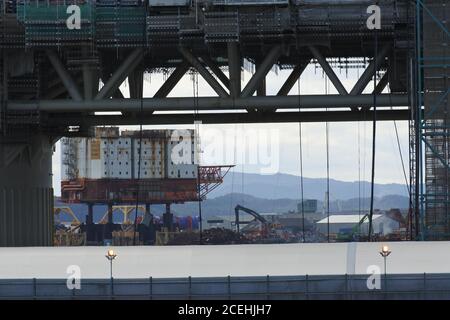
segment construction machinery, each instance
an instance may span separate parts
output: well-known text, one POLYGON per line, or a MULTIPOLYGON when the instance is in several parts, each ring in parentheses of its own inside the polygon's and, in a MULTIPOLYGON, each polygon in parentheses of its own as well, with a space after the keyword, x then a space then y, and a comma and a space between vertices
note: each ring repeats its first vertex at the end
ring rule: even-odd
POLYGON ((361 231, 361 227, 364 222, 369 218, 369 213, 365 213, 356 225, 352 228, 350 233, 342 232, 339 233, 336 238, 336 241, 340 242, 357 241, 361 240, 364 236, 364 235, 361 231))
POLYGON ((263 237, 267 237, 273 226, 272 224, 268 223, 268 221, 261 215, 255 211, 251 209, 244 207, 238 204, 235 208, 235 224, 237 229, 237 233, 240 234, 240 224, 243 224, 242 223, 239 218, 239 214, 241 210, 248 214, 252 216, 257 220, 261 222, 262 228, 260 234, 263 237))

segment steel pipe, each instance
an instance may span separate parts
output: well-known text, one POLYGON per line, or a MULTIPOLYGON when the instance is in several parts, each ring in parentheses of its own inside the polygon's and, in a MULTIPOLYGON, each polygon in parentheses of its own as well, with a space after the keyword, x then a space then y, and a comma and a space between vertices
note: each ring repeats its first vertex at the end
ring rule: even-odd
POLYGON ((258 68, 241 93, 241 97, 247 97, 252 96, 257 89, 265 78, 267 74, 273 66, 276 63, 282 52, 282 48, 279 44, 271 49, 265 58, 258 66, 258 68))
POLYGON ((51 63, 70 95, 74 100, 79 101, 83 100, 82 96, 75 82, 71 76, 67 71, 59 58, 56 53, 51 50, 47 50, 47 55, 51 63))
POLYGON ((327 75, 329 79, 333 84, 336 89, 341 95, 345 95, 349 93, 347 91, 325 58, 316 47, 312 46, 309 46, 310 51, 317 60, 321 66, 324 71, 327 75))
MULTIPOLYGON (((244 109, 250 106, 260 109, 271 109, 275 107, 281 109, 318 108, 372 107, 373 102, 373 95, 368 94, 354 96, 350 95, 323 95, 279 96, 270 96, 260 97, 256 96, 235 99, 231 98, 208 97, 190 98, 165 98, 161 99, 151 98, 146 98, 142 100, 144 110, 149 111, 205 110, 213 110, 244 109)), ((77 112, 84 111, 88 112, 103 111, 136 111, 140 109, 141 103, 141 99, 109 99, 105 100, 82 101, 62 100, 20 101, 10 101, 7 108, 12 111, 25 111, 38 110, 52 112, 77 112)), ((377 96, 377 106, 382 107, 393 106, 400 107, 409 105, 408 95, 404 94, 382 94, 377 96)))
POLYGON ((183 56, 200 74, 204 79, 220 97, 225 98, 229 96, 229 95, 216 79, 214 77, 198 60, 190 51, 180 46, 179 50, 180 52, 183 56))
POLYGON ((189 63, 187 61, 183 61, 171 74, 168 78, 156 93, 155 92, 154 98, 165 98, 173 89, 179 82, 189 69, 190 67, 189 63))
POLYGON ((370 81, 373 77, 374 73, 374 68, 378 71, 383 63, 385 58, 388 53, 390 48, 390 44, 385 44, 380 51, 375 59, 371 61, 369 65, 364 71, 353 88, 350 92, 351 95, 357 95, 362 93, 370 81), (374 64, 376 60, 376 65, 374 64))
MULTIPOLYGON (((333 111, 311 112, 287 112, 265 113, 245 113, 247 112, 222 114, 217 113, 181 114, 167 114, 143 115, 139 120, 143 125, 188 124, 192 124, 196 121, 200 121, 204 124, 248 123, 287 123, 310 122, 339 122, 362 121, 372 121, 373 115, 373 111, 333 111)), ((118 115, 86 116, 82 117, 74 115, 65 115, 60 117, 49 118, 48 123, 52 125, 83 125, 87 126, 110 125, 136 125, 136 119, 131 117, 126 117, 118 115)), ((377 110, 377 121, 400 120, 410 120, 410 110, 377 110)))
POLYGON ((101 100, 104 98, 109 98, 120 86, 127 77, 137 66, 141 61, 143 57, 143 48, 137 48, 128 56, 108 80, 102 88, 95 98, 95 100, 101 100))

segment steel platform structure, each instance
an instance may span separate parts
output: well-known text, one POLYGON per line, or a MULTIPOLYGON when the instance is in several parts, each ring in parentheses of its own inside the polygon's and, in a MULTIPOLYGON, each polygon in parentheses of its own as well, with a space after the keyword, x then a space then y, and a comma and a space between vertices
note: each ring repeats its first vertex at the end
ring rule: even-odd
MULTIPOLYGON (((21 176, 23 161, 38 151, 30 147, 38 145, 45 150, 61 137, 89 135, 91 126, 150 124, 235 123, 306 122, 344 121, 391 120, 409 120, 412 124, 412 150, 417 154, 412 162, 413 194, 420 198, 420 164, 422 127, 418 127, 423 115, 423 105, 417 93, 432 89, 433 84, 422 80, 418 67, 423 11, 417 9, 415 0, 378 0, 382 19, 380 29, 370 30, 367 25, 370 14, 367 8, 375 3, 368 0, 249 0, 243 1, 227 0, 170 1, 104 0, 1 0, 0 29, 0 127, 0 171, 21 176), (331 95, 288 95, 310 63, 320 66, 337 91, 331 95), (184 75, 193 72, 201 76, 215 92, 215 96, 167 97, 184 75), (360 67, 363 63, 365 69, 349 91, 336 75, 334 67, 360 67), (170 75, 152 97, 143 97, 144 73, 163 73, 170 75), (266 76, 274 68, 292 70, 275 95, 267 95, 266 76), (68 28, 68 19, 74 11, 66 11, 75 4, 80 12, 80 28, 68 28), (249 64, 254 67, 255 73, 244 83, 241 77, 242 69, 249 64), (125 95, 119 87, 128 79, 129 92, 125 95), (369 90, 375 71, 377 75, 374 93, 369 90), (115 114, 96 113, 100 111, 114 111, 115 114)), ((9 182, 0 183, 5 201, 17 210, 18 197, 9 191, 9 182)), ((411 221, 416 231, 426 212, 420 209, 419 200, 414 202, 415 216, 411 221)), ((447 8, 437 20, 447 29, 447 8)), ((0 207, 0 216, 9 221, 7 210, 0 207)), ((0 244, 12 244, 14 236, 0 240, 0 244)), ((33 186, 48 191, 51 183, 33 186)), ((39 203, 40 210, 45 213, 51 209, 39 203)))

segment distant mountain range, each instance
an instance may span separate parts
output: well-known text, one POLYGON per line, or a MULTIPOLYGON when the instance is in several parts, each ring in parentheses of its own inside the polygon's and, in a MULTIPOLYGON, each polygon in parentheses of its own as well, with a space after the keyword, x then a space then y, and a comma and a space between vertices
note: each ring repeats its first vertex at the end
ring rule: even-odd
MULTIPOLYGON (((203 216, 222 215, 233 215, 235 205, 240 204, 261 213, 286 213, 290 211, 297 211, 297 207, 300 197, 300 177, 286 174, 265 175, 231 172, 224 178, 224 183, 207 196, 206 200, 202 202, 201 208, 203 216)), ((370 182, 347 182, 335 180, 330 180, 330 211, 347 213, 360 210, 367 210, 370 205, 370 182), (361 188, 361 201, 359 197, 359 188, 361 188)), ((384 210, 394 208, 407 209, 409 200, 405 185, 399 184, 375 184, 375 191, 374 208, 384 210)), ((322 211, 326 188, 326 179, 304 178, 304 199, 318 199, 318 212, 322 211)), ((197 216, 199 212, 199 203, 172 204, 172 213, 181 216, 197 216)), ((69 205, 80 220, 84 222, 87 212, 87 206, 81 204, 69 205)), ((98 222, 106 212, 106 206, 99 205, 94 207, 94 220, 98 222)), ((151 205, 152 214, 161 215, 165 212, 165 207, 161 205, 151 205)), ((54 206, 67 206, 57 200, 54 206)), ((118 223, 122 217, 116 216, 114 221, 118 223)))
MULTIPOLYGON (((202 202, 202 212, 204 216, 219 215, 229 215, 234 214, 234 207, 238 204, 248 207, 260 213, 286 213, 290 211, 297 211, 298 200, 285 198, 281 199, 265 199, 244 194, 235 193, 210 199, 208 199, 202 202)), ((370 198, 365 198, 360 201, 357 197, 352 199, 330 201, 330 212, 335 213, 344 213, 357 212, 361 206, 361 210, 368 210, 370 206, 370 198)), ((409 198, 399 195, 387 195, 389 196, 377 197, 374 200, 374 209, 387 210, 393 208, 406 209, 409 205, 409 198)), ((198 215, 199 209, 197 203, 187 203, 183 205, 172 205, 173 211, 180 215, 198 215)), ((318 211, 321 212, 323 207, 323 202, 318 200, 318 211)))
MULTIPOLYGON (((207 196, 209 199, 218 197, 233 193, 239 193, 265 199, 299 199, 301 190, 300 185, 300 177, 295 175, 283 174, 265 175, 235 172, 229 172, 224 179, 224 183, 207 196)), ((361 189, 361 197, 370 197, 370 183, 362 181, 360 184, 358 181, 352 182, 348 182, 330 179, 330 200, 349 200, 355 198, 359 198, 361 189)), ((309 178, 303 177, 304 193, 304 198, 324 200, 327 187, 327 180, 324 178, 309 178)), ((375 184, 374 192, 374 196, 379 198, 390 195, 398 195, 408 197, 408 192, 406 186, 402 184, 375 184)))
MULTIPOLYGON (((297 211, 297 207, 298 201, 294 199, 265 199, 243 194, 235 193, 206 200, 201 203, 202 215, 205 217, 217 215, 234 215, 234 207, 238 204, 248 207, 260 213, 286 213, 290 211, 297 211)), ((374 208, 384 210, 395 208, 405 209, 408 208, 408 197, 397 195, 389 195, 383 197, 374 199, 374 208)), ((330 212, 335 213, 345 213, 356 212, 359 210, 360 202, 358 198, 352 198, 354 199, 330 201, 330 212)), ((189 203, 172 205, 172 212, 178 216, 198 216, 199 212, 199 207, 198 203, 189 203)), ((87 206, 83 204, 71 204, 70 206, 80 221, 85 221, 85 217, 87 213, 87 206)), ((97 222, 104 216, 108 208, 104 205, 98 205, 94 207, 94 221, 97 222)), ((154 215, 161 216, 165 211, 164 205, 152 205, 151 210, 154 215)), ((370 202, 369 197, 361 200, 361 210, 368 210, 370 202)), ((123 217, 114 215, 114 222, 119 224, 123 217)), ((68 206, 60 201, 55 201, 55 206, 68 206)), ((320 200, 318 203, 318 211, 322 212, 323 204, 320 200)))

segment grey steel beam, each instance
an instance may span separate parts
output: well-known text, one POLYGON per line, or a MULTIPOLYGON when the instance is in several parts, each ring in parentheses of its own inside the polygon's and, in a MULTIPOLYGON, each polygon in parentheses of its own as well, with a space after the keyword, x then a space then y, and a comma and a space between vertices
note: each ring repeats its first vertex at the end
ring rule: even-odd
MULTIPOLYGON (((364 112, 347 110, 349 111, 289 112, 263 113, 249 113, 245 112, 220 114, 214 113, 182 114, 156 114, 143 116, 139 120, 144 125, 185 124, 191 124, 196 120, 202 121, 203 124, 249 123, 287 123, 310 122, 331 122, 372 121, 373 111, 368 111, 364 112)), ((88 116, 82 117, 78 116, 62 115, 64 116, 52 117, 47 120, 50 125, 84 125, 88 126, 109 125, 135 125, 137 122, 136 118, 113 115, 101 116, 88 116)), ((410 120, 410 110, 378 110, 377 115, 377 121, 394 120, 410 120)))
POLYGON ((95 95, 98 91, 98 71, 95 64, 91 63, 90 55, 90 51, 88 47, 83 47, 82 50, 83 62, 82 66, 83 82, 84 99, 88 100, 92 100, 95 95))
POLYGON ((361 94, 372 78, 373 78, 374 70, 379 70, 384 61, 384 59, 388 53, 390 48, 389 44, 385 44, 377 55, 376 59, 372 60, 368 67, 364 71, 350 92, 351 95, 361 94), (374 64, 376 60, 376 65, 374 64))
MULTIPOLYGON (((380 80, 376 86, 375 89, 372 94, 375 93, 376 95, 380 95, 387 85, 389 81, 389 76, 387 71, 380 80)), ((370 107, 363 107, 362 110, 368 110, 372 107, 368 106, 370 107)))
POLYGON ((229 95, 216 79, 211 74, 200 62, 197 58, 193 56, 191 52, 185 48, 181 47, 179 49, 180 52, 183 56, 200 74, 219 96, 220 97, 224 98, 229 97, 229 95))
POLYGON ((141 61, 143 57, 143 48, 137 48, 128 56, 112 75, 104 85, 100 91, 95 98, 95 100, 100 100, 105 98, 109 98, 120 86, 127 77, 137 66, 141 61))
POLYGON ((168 95, 178 83, 190 68, 190 65, 187 61, 183 61, 172 73, 169 77, 155 94, 153 98, 164 98, 168 96, 168 95))
POLYGON ((94 91, 99 89, 98 88, 98 77, 96 81, 96 71, 92 69, 92 67, 87 64, 83 64, 82 68, 83 72, 83 78, 84 94, 84 98, 87 100, 92 100, 94 95, 94 91), (97 83, 97 86, 95 86, 95 83, 97 83))
POLYGON ((229 79, 212 59, 205 55, 201 55, 201 59, 208 67, 212 72, 222 83, 229 91, 230 88, 230 81, 229 79))
POLYGON ((261 63, 253 76, 249 81, 241 93, 241 97, 245 97, 244 98, 252 96, 257 89, 260 85, 262 81, 264 81, 267 74, 273 66, 276 63, 282 52, 282 49, 280 45, 277 45, 270 50, 266 57, 261 63))
MULTIPOLYGON (((231 98, 209 97, 200 97, 195 99, 191 98, 165 98, 161 99, 151 98, 142 99, 143 107, 148 111, 205 110, 245 109, 249 106, 270 110, 275 106, 281 109, 316 108, 334 108, 355 107, 359 106, 368 107, 372 106, 373 102, 373 95, 369 94, 355 96, 349 95, 322 95, 282 96, 272 96, 260 97, 256 96, 235 99, 231 98)), ((141 103, 141 99, 110 99, 106 100, 97 100, 89 101, 57 100, 25 101, 10 101, 8 105, 9 109, 19 111, 38 110, 51 112, 108 111, 135 111, 140 109, 141 103)), ((384 94, 377 96, 377 106, 381 107, 392 106, 400 107, 403 106, 408 106, 408 95, 404 94, 384 94)))
MULTIPOLYGON (((47 92, 43 98, 44 100, 48 100, 55 99, 62 95, 62 94, 67 93, 67 90, 64 84, 60 83, 60 85, 56 87, 53 88, 47 92)), ((82 85, 82 79, 81 77, 77 77, 76 80, 77 85, 82 85)))
POLYGON ((387 71, 380 80, 376 86, 374 92, 376 94, 381 94, 386 87, 389 81, 389 74, 387 71))
POLYGON ((112 98, 117 99, 125 99, 125 98, 121 90, 119 89, 121 88, 118 88, 113 92, 112 97, 112 98))
POLYGON ((290 91, 308 65, 309 61, 305 62, 302 62, 295 66, 294 68, 280 89, 277 94, 279 96, 287 96, 290 91))
MULTIPOLYGON (((266 76, 263 77, 260 81, 256 89, 256 95, 259 96, 266 96, 266 90, 267 92, 266 83, 266 79, 267 73, 271 70, 269 69, 270 70, 266 72, 266 76)), ((263 62, 262 62, 258 60, 255 63, 255 73, 259 73, 257 72, 261 69, 262 65, 263 62)))
POLYGON ((57 72, 60 78, 73 100, 78 101, 83 100, 82 96, 75 82, 71 76, 67 71, 64 66, 55 52, 51 50, 47 50, 46 52, 49 59, 56 72, 57 72))
POLYGON ((240 54, 239 45, 236 41, 227 43, 228 63, 229 69, 230 89, 230 93, 233 98, 239 97, 241 93, 241 58, 240 54))
POLYGON ((144 70, 142 69, 135 69, 130 73, 128 77, 130 98, 133 99, 140 99, 143 95, 143 82, 144 70))
MULTIPOLYGON (((302 62, 296 65, 284 83, 280 89, 277 94, 277 96, 287 96, 290 91, 301 75, 308 65, 309 64, 309 60, 306 62, 302 62)), ((273 109, 269 110, 269 112, 274 112, 278 109, 275 106, 273 109)))
POLYGON ((324 57, 320 52, 315 46, 309 46, 309 49, 313 55, 317 60, 328 77, 333 84, 337 91, 342 95, 347 95, 348 93, 347 91, 329 64, 324 57))

